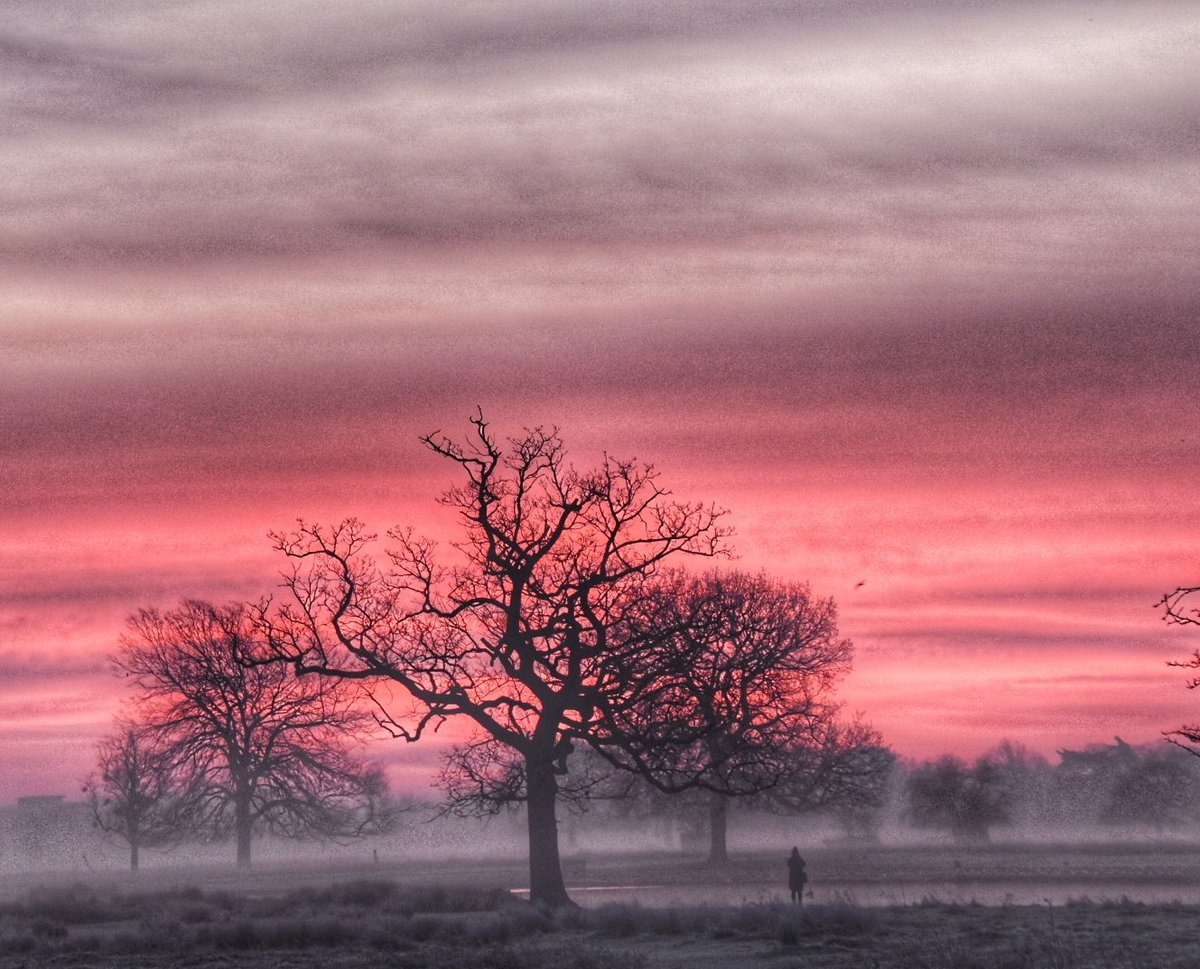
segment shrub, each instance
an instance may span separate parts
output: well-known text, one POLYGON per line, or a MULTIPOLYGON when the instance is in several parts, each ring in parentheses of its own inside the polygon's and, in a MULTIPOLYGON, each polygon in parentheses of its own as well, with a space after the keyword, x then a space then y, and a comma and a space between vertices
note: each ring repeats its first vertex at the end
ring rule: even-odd
POLYGON ((328 900, 337 904, 352 905, 363 907, 373 907, 394 896, 398 890, 397 884, 392 881, 376 879, 360 879, 333 885, 328 892, 328 900))
POLYGON ((410 939, 420 942, 430 941, 440 930, 440 920, 428 915, 418 915, 409 919, 406 926, 406 933, 410 939))
POLYGON ((592 913, 590 918, 585 918, 585 924, 589 922, 598 930, 608 935, 627 937, 636 934, 643 920, 641 907, 621 904, 603 905, 592 913))
POLYGON ((76 884, 65 888, 36 888, 30 892, 26 904, 17 908, 24 914, 30 917, 39 918, 65 925, 75 925, 113 920, 126 901, 117 895, 110 903, 101 899, 92 891, 81 885, 76 884))
POLYGON ((66 938, 68 934, 67 928, 60 921, 39 917, 32 920, 29 926, 29 930, 33 937, 44 939, 59 939, 66 938))

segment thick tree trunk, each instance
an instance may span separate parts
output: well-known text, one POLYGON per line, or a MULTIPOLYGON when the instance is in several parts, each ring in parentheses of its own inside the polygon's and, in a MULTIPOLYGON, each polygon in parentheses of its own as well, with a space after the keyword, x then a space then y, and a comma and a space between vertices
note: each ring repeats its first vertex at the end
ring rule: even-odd
POLYGON ((530 881, 530 900, 532 904, 553 907, 572 905, 565 887, 560 860, 556 814, 557 782, 552 765, 549 761, 526 759, 530 881))
POLYGON ((235 825, 236 847, 236 863, 238 867, 248 867, 251 862, 251 841, 252 829, 250 797, 248 793, 235 795, 235 825))
POLYGON ((140 846, 137 838, 131 838, 129 842, 130 848, 130 861, 131 871, 135 872, 139 870, 139 850, 140 846))
POLYGON ((727 837, 727 830, 728 798, 716 792, 709 792, 709 817, 710 843, 709 862, 723 864, 728 862, 727 837))

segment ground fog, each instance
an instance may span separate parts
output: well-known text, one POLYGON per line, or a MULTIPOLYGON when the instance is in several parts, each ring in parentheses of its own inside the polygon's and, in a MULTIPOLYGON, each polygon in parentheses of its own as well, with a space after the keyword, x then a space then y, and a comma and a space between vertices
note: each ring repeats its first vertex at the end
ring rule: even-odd
POLYGON ((489 858, 341 864, 265 864, 243 873, 226 866, 170 867, 140 873, 59 873, 5 878, 0 896, 0 968, 50 965, 82 968, 263 966, 314 967, 424 967, 694 969, 763 964, 786 969, 878 966, 971 969, 1194 966, 1200 850, 1188 845, 998 846, 967 849, 949 846, 813 847, 806 850, 812 889, 800 908, 784 901, 782 859, 776 852, 744 854, 722 867, 676 853, 576 856, 567 861, 568 881, 579 908, 540 912, 523 901, 524 871, 518 858, 489 858), (1011 885, 1047 894, 1037 903, 994 896, 1011 885))

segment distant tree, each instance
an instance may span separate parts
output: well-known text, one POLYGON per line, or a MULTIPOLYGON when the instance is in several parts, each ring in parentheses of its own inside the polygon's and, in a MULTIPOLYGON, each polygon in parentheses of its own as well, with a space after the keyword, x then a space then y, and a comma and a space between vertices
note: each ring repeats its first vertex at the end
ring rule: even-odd
POLYGON ((154 730, 160 757, 190 773, 195 783, 195 821, 217 833, 233 832, 238 865, 250 864, 252 835, 259 829, 287 836, 347 836, 363 830, 380 799, 381 774, 366 767, 354 754, 354 743, 374 721, 358 705, 346 685, 314 677, 295 677, 286 665, 266 660, 252 610, 242 605, 218 606, 193 600, 167 612, 144 608, 132 616, 115 663, 138 687, 137 709, 143 723, 154 730))
POLYGON ((890 800, 897 758, 884 743, 878 731, 858 721, 847 723, 832 721, 825 729, 818 743, 804 746, 793 751, 794 762, 777 785, 767 790, 757 801, 764 801, 774 812, 789 814, 821 813, 832 817, 840 823, 849 839, 868 842, 877 840, 882 815, 890 800))
POLYGON ((1170 748, 1165 751, 1146 752, 1114 783, 1104 807, 1102 820, 1111 823, 1147 825, 1158 831, 1195 823, 1200 815, 1200 781, 1192 762, 1166 755, 1170 748))
POLYGON ((1114 790, 1136 766, 1139 758, 1137 750, 1119 737, 1114 737, 1114 744, 1091 744, 1081 750, 1059 750, 1060 763, 1052 771, 1052 785, 1057 820, 1075 823, 1089 822, 1098 823, 1106 821, 1106 806, 1111 803, 1114 790))
POLYGON ((1047 759, 1024 745, 1010 740, 1005 740, 983 756, 995 767, 998 785, 1005 793, 1009 816, 1008 821, 1015 824, 1025 822, 1034 823, 1051 821, 1059 807, 1054 781, 1054 771, 1047 759))
MULTIPOLYGON (((838 635, 836 607, 832 599, 814 597, 807 585, 772 581, 763 575, 712 571, 699 576, 678 572, 666 576, 657 584, 658 608, 653 620, 659 627, 672 629, 688 662, 680 686, 687 692, 686 713, 699 729, 695 744, 674 750, 694 786, 708 791, 709 860, 718 863, 728 861, 727 832, 729 798, 751 796, 779 787, 786 779, 793 790, 815 791, 823 771, 832 780, 843 734, 832 727, 838 709, 831 696, 835 682, 849 671, 853 645, 838 635)), ((658 786, 671 791, 670 779, 658 786)), ((614 761, 623 766, 619 750, 614 761)))
POLYGON ((131 871, 139 870, 140 849, 175 844, 186 836, 191 823, 197 790, 194 778, 184 770, 159 732, 138 721, 123 719, 117 721, 115 732, 102 739, 98 746, 98 774, 88 779, 83 788, 95 824, 100 830, 124 840, 129 847, 131 871))
POLYGON ((390 708, 390 727, 409 741, 450 717, 462 717, 477 729, 470 770, 477 776, 499 769, 502 789, 523 794, 528 823, 531 900, 548 905, 569 904, 559 857, 556 807, 569 755, 586 744, 615 764, 672 786, 692 785, 712 766, 707 762, 680 763, 672 751, 694 744, 703 733, 682 682, 688 663, 667 630, 647 622, 654 576, 677 558, 722 553, 726 533, 714 508, 673 501, 651 467, 607 457, 587 473, 570 467, 558 432, 534 429, 502 446, 479 415, 466 442, 435 434, 422 439, 431 450, 454 465, 464 479, 441 500, 457 512, 463 533, 449 561, 407 531, 393 530, 389 569, 382 568, 367 555, 372 536, 354 519, 330 529, 302 524, 295 533, 277 537, 277 545, 296 566, 287 582, 294 597, 276 613, 275 647, 302 672, 389 682, 399 688, 390 708))
POLYGON ((922 764, 913 769, 907 778, 906 791, 910 818, 916 826, 948 829, 957 840, 972 842, 988 841, 991 826, 1009 821, 1009 795, 1002 785, 1002 775, 996 764, 987 758, 979 758, 972 767, 952 756, 945 756, 934 762, 922 764))

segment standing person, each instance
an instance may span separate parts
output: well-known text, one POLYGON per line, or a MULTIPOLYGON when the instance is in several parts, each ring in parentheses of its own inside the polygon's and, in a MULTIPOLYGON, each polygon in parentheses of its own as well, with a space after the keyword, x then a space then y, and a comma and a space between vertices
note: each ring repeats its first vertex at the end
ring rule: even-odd
POLYGON ((803 893, 807 879, 804 859, 799 855, 798 847, 794 846, 787 861, 788 873, 788 883, 792 902, 798 905, 802 904, 803 893))

